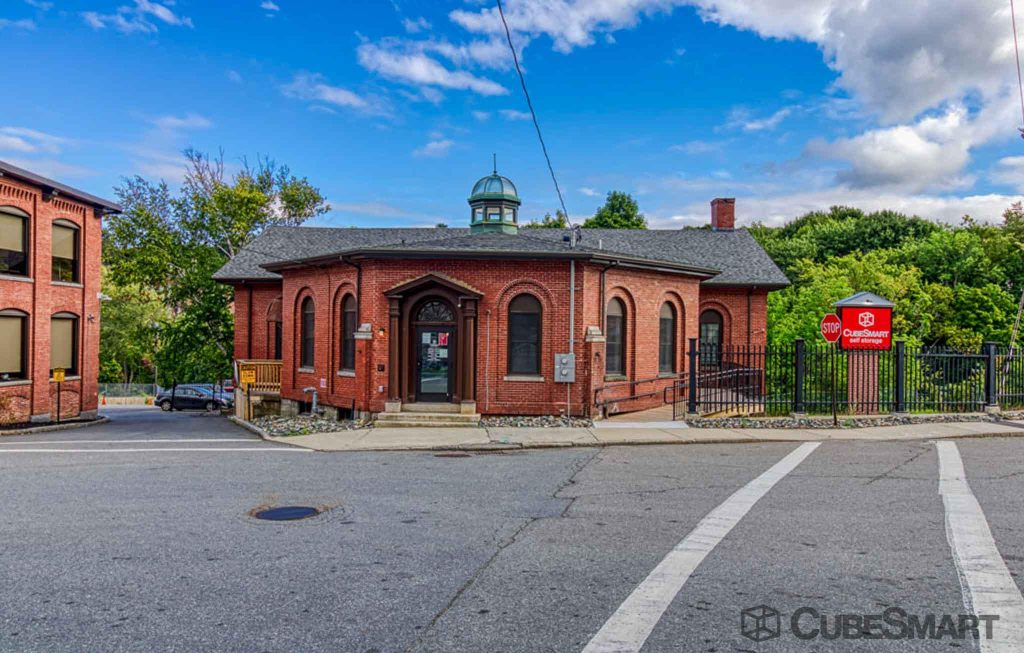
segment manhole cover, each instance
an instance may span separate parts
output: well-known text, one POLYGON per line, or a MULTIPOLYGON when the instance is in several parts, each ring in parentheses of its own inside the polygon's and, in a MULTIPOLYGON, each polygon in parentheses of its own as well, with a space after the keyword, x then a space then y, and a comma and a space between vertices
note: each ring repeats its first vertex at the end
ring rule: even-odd
POLYGON ((258 519, 277 521, 299 520, 315 516, 321 512, 318 508, 306 506, 281 506, 283 507, 269 508, 253 513, 253 516, 258 519))

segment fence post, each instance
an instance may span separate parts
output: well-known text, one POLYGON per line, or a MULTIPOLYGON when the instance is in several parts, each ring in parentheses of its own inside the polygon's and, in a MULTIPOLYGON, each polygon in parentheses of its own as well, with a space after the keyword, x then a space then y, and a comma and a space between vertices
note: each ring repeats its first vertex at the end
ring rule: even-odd
POLYGON ((793 408, 792 413, 802 415, 806 413, 804 394, 804 383, 806 371, 805 350, 805 342, 803 338, 799 338, 794 341, 795 365, 795 382, 793 408))
POLYGON ((688 387, 688 406, 687 411, 690 416, 697 415, 698 407, 697 368, 699 360, 698 356, 699 352, 697 338, 689 338, 688 363, 689 380, 688 387))
POLYGON ((895 414, 907 413, 906 404, 905 390, 906 374, 906 356, 905 341, 898 339, 895 343, 895 398, 893 410, 895 414))
POLYGON ((997 359, 996 354, 997 348, 997 344, 993 342, 985 342, 982 351, 985 358, 985 382, 984 386, 985 402, 985 411, 988 413, 999 413, 997 385, 997 359))

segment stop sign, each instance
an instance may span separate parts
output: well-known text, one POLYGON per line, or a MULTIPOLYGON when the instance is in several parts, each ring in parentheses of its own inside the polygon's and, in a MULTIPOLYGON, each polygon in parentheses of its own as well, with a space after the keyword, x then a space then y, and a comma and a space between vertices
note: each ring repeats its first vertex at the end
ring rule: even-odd
POLYGON ((840 339, 842 328, 841 319, 836 315, 831 313, 825 315, 822 320, 820 328, 823 338, 830 343, 835 343, 840 339))

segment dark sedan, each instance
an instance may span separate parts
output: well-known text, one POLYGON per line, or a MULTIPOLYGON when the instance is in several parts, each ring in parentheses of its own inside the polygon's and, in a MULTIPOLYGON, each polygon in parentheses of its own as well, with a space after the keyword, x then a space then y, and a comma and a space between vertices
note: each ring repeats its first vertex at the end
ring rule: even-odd
POLYGON ((175 390, 165 389, 161 390, 153 403, 165 411, 176 410, 205 410, 209 412, 213 412, 230 407, 230 403, 223 398, 204 388, 187 386, 183 387, 179 386, 175 390))

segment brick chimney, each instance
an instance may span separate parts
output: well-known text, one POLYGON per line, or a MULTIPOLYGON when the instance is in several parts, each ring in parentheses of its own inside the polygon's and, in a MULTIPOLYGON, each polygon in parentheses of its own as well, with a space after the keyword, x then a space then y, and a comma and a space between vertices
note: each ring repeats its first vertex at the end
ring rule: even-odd
POLYGON ((711 226, 714 231, 732 231, 735 227, 735 198, 716 198, 711 201, 711 226))

